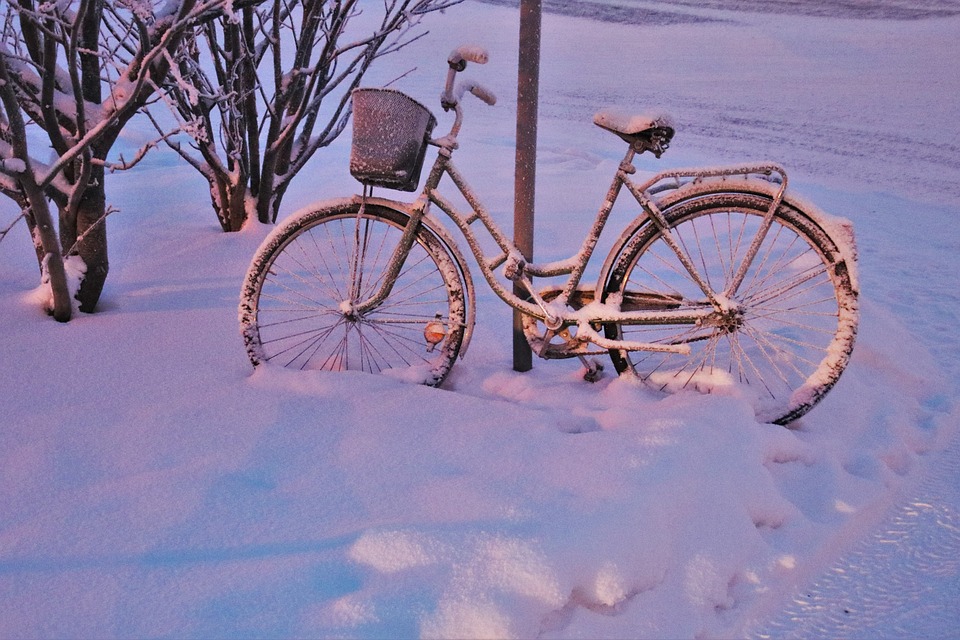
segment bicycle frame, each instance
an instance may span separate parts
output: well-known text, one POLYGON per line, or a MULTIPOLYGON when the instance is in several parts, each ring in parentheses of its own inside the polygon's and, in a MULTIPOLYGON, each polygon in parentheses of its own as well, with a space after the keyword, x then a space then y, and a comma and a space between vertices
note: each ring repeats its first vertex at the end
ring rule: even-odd
POLYGON ((354 311, 361 314, 375 308, 387 298, 414 241, 417 230, 433 204, 442 210, 460 230, 491 289, 506 303, 523 314, 544 322, 548 331, 555 332, 565 326, 577 326, 578 336, 603 349, 643 350, 685 353, 690 349, 687 345, 651 344, 609 339, 599 333, 595 327, 604 323, 673 325, 706 323, 712 316, 732 310, 730 300, 743 279, 762 242, 785 193, 787 180, 784 170, 776 164, 761 164, 703 170, 677 170, 661 172, 639 185, 629 177, 636 172, 633 161, 637 151, 631 146, 619 166, 589 232, 576 254, 564 260, 543 264, 527 263, 518 247, 499 227, 452 161, 462 120, 462 107, 456 103, 454 124, 449 135, 430 141, 440 150, 417 200, 405 210, 411 218, 394 252, 382 284, 374 295, 353 305, 354 311), (680 179, 694 180, 748 174, 779 174, 780 185, 738 271, 725 292, 713 291, 674 237, 653 195, 680 186, 680 179), (667 243, 704 294, 706 301, 700 305, 680 308, 673 300, 649 301, 653 308, 624 310, 620 304, 597 303, 602 282, 597 283, 592 301, 576 309, 567 306, 580 289, 581 280, 624 185, 640 206, 646 221, 658 227, 667 243), (532 278, 569 276, 559 293, 552 301, 544 300, 533 285, 532 278), (437 190, 443 175, 448 175, 470 207, 470 213, 461 212, 437 190), (500 249, 499 255, 486 256, 472 227, 478 221, 500 249), (508 281, 521 284, 530 299, 519 297, 498 279, 494 272, 501 267, 508 281), (665 184, 672 180, 676 186, 665 184))

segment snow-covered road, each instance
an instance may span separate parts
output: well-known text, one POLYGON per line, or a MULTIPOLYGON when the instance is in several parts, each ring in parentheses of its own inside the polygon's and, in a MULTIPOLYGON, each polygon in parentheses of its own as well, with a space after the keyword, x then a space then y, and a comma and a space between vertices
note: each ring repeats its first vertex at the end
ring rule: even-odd
POLYGON ((954 638, 960 628, 960 494, 957 487, 960 476, 960 440, 955 438, 947 449, 932 459, 927 477, 898 505, 874 532, 808 586, 802 589, 784 611, 751 631, 751 635, 760 638, 804 639, 815 638, 954 638))

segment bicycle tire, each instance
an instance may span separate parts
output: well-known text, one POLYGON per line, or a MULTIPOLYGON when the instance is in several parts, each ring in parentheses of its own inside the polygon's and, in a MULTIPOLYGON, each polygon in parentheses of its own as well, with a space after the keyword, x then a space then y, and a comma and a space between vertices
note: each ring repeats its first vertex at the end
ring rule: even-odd
POLYGON ((360 201, 346 201, 297 215, 271 234, 257 251, 248 270, 241 294, 240 323, 248 356, 255 367, 268 361, 292 369, 357 370, 378 373, 390 371, 406 379, 437 387, 443 382, 459 353, 465 330, 465 300, 463 283, 455 261, 431 231, 421 225, 389 296, 378 306, 363 314, 353 313, 352 304, 370 298, 382 282, 395 247, 410 217, 404 213, 368 202, 361 211, 360 201))
MULTIPOLYGON (((605 325, 606 337, 658 344, 688 344, 690 355, 614 350, 609 353, 619 374, 633 375, 665 392, 693 388, 705 392, 723 392, 734 386, 753 402, 757 420, 785 425, 807 413, 834 386, 849 361, 857 332, 858 300, 844 256, 835 242, 811 217, 785 200, 776 212, 773 223, 738 290, 731 296, 738 307, 737 318, 703 325, 605 325)), ((662 210, 672 234, 714 291, 722 293, 740 264, 756 228, 773 203, 769 196, 756 193, 719 191, 687 197, 666 205, 662 210)), ((603 299, 626 292, 668 294, 680 307, 704 303, 706 297, 668 247, 655 224, 641 224, 614 249, 612 267, 604 287, 603 299)))

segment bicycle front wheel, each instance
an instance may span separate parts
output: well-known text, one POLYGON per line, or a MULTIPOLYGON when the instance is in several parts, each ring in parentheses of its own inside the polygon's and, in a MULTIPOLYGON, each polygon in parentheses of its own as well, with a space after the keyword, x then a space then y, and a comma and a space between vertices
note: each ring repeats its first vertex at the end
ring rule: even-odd
MULTIPOLYGON (((610 353, 618 372, 632 374, 661 390, 695 389, 708 393, 733 389, 752 400, 759 420, 781 424, 791 422, 810 410, 835 384, 849 360, 857 330, 858 304, 843 257, 832 239, 803 212, 784 201, 738 288, 725 297, 730 310, 698 325, 607 325, 607 337, 649 343, 689 346, 689 355, 643 351, 615 351, 610 353)), ((720 192, 683 200, 663 209, 671 234, 710 290, 719 296, 728 291, 771 204, 771 198, 750 193, 720 192)), ((666 242, 660 230, 650 222, 622 243, 605 288, 605 300, 616 293, 624 300, 649 294, 679 307, 704 307, 708 298, 666 242)))
POLYGON ((266 361, 289 368, 337 371, 356 370, 377 373, 387 372, 435 387, 443 382, 458 354, 465 331, 465 292, 458 268, 440 241, 428 230, 421 226, 386 300, 368 312, 355 312, 355 307, 375 294, 384 283, 393 255, 409 219, 406 214, 381 206, 351 202, 301 215, 270 236, 257 252, 248 271, 241 298, 240 319, 248 355, 255 366, 266 361))

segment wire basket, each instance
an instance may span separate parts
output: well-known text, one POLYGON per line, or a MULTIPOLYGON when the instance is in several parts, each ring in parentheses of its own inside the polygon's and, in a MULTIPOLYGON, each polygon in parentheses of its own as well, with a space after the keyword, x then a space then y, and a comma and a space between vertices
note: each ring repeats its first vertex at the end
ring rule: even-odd
POLYGON ((427 145, 436 120, 427 108, 403 93, 389 89, 362 88, 352 91, 353 109, 353 134, 350 167, 351 174, 363 184, 405 191, 415 191, 418 185, 427 145))

